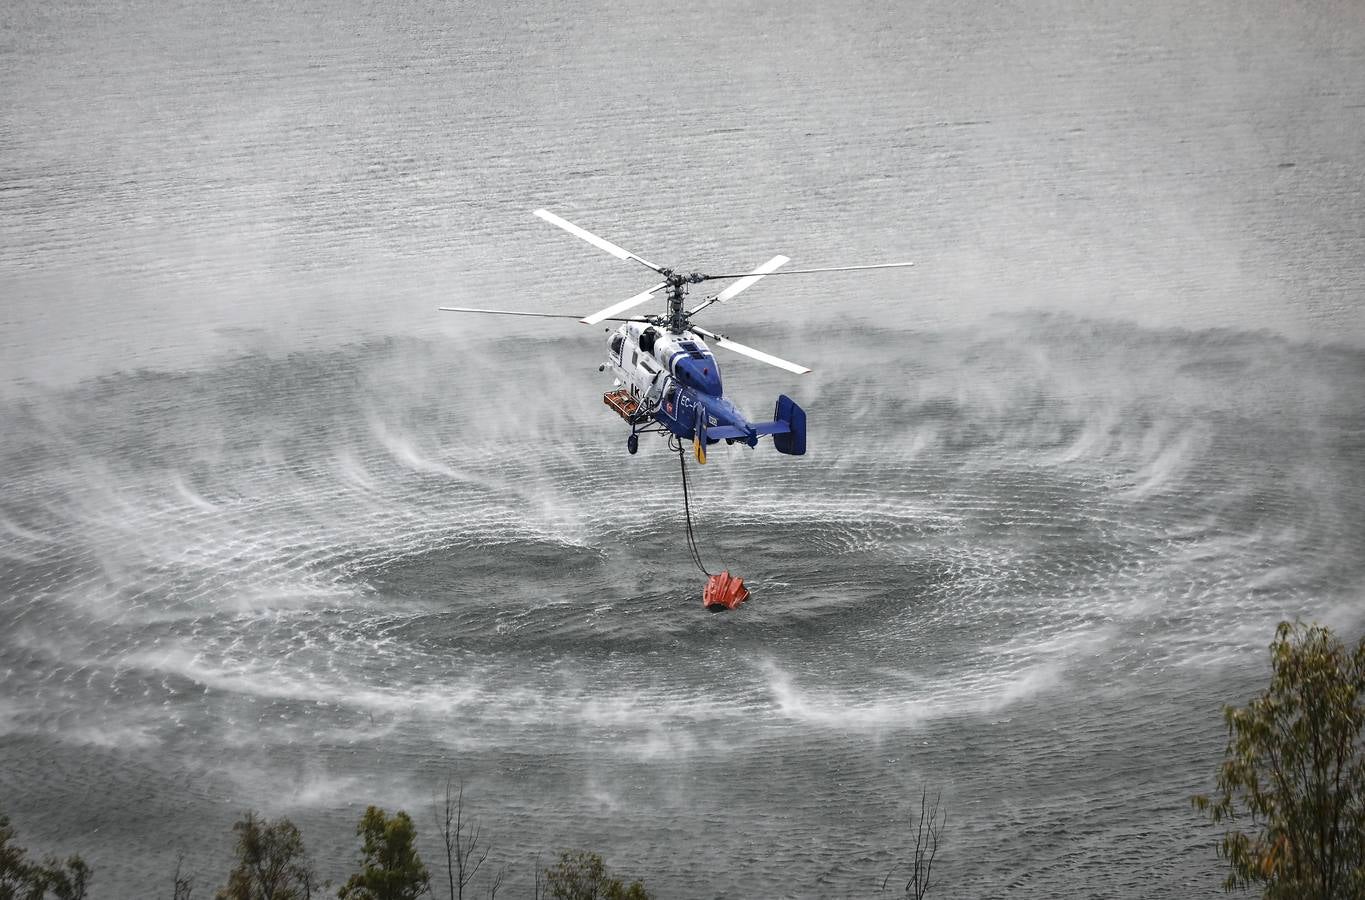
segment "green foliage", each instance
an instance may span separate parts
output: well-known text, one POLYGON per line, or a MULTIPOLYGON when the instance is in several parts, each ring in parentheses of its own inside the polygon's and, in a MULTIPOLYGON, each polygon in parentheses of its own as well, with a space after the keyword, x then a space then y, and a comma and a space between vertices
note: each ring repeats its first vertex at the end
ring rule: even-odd
POLYGON ((1245 816, 1245 825, 1226 831, 1218 849, 1231 871, 1224 883, 1225 890, 1258 888, 1272 900, 1360 900, 1365 897, 1365 684, 1365 637, 1352 652, 1326 627, 1280 623, 1271 650, 1272 675, 1269 689, 1243 708, 1224 707, 1229 738, 1214 797, 1195 796, 1192 803, 1215 823, 1232 823, 1245 816))
POLYGON ((0 815, 0 900, 17 900, 28 896, 26 891, 30 882, 30 869, 24 849, 14 844, 15 833, 11 826, 7 817, 0 815))
POLYGON ((44 900, 50 896, 53 900, 82 900, 86 897, 91 870, 80 856, 72 856, 64 863, 50 856, 41 864, 29 862, 24 849, 14 843, 15 833, 6 817, 0 814, 0 900, 44 900))
POLYGON ((407 813, 400 811, 389 819, 381 808, 369 806, 356 829, 362 840, 362 870, 351 877, 338 893, 340 900, 414 900, 427 891, 430 876, 414 847, 415 827, 407 813))
POLYGON ((50 892, 54 900, 85 900, 90 875, 90 867, 78 856, 71 856, 64 864, 55 857, 49 856, 43 865, 37 869, 37 876, 46 891, 50 892))
POLYGON ((562 851, 556 866, 545 871, 549 899, 554 900, 649 900, 650 896, 641 882, 636 881, 627 886, 620 880, 610 876, 600 855, 586 851, 562 851))
POLYGON ((298 829, 285 817, 274 823, 257 820, 254 813, 249 812, 232 827, 237 836, 237 866, 229 876, 228 884, 217 892, 214 900, 310 900, 316 878, 310 864, 298 829))

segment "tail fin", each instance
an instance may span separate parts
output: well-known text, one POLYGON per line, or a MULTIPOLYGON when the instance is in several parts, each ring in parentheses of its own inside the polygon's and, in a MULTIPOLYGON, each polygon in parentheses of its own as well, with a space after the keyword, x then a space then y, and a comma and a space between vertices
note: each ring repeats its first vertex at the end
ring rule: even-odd
POLYGON ((775 405, 774 420, 787 424, 788 430, 784 433, 773 433, 774 447, 778 452, 789 455, 804 455, 806 451, 806 415, 803 409, 786 395, 779 395, 775 405))

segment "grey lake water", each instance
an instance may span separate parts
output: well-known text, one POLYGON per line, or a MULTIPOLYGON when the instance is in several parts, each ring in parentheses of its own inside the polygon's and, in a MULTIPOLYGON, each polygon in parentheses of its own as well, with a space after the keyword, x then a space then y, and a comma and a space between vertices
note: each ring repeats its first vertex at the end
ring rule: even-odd
POLYGON ((1365 13, 1361 3, 499 4, 16 0, 0 11, 0 806, 32 853, 80 853, 94 866, 94 898, 168 897, 178 854, 206 897, 226 879, 233 822, 247 809, 296 821, 323 877, 342 881, 356 857, 355 823, 368 803, 413 813, 430 863, 439 855, 431 799, 454 777, 506 877, 499 896, 530 896, 537 856, 584 846, 662 898, 874 896, 911 847, 921 788, 940 795, 948 813, 931 897, 1185 897, 1218 896, 1217 833, 1190 809, 1189 795, 1211 789, 1224 742, 1220 710, 1263 687, 1275 623, 1301 617, 1358 637, 1365 615, 1365 13), (766 280, 703 318, 706 325, 815 369, 799 378, 736 356, 723 359, 728 394, 758 419, 789 392, 811 416, 807 457, 721 445, 689 476, 704 561, 746 577, 755 596, 736 613, 707 614, 687 553, 677 461, 655 437, 628 456, 623 425, 602 403, 604 334, 569 320, 487 319, 437 313, 443 303, 585 314, 651 286, 646 274, 530 216, 544 206, 650 259, 696 271, 746 269, 782 252, 802 267, 914 260, 914 269, 766 280))

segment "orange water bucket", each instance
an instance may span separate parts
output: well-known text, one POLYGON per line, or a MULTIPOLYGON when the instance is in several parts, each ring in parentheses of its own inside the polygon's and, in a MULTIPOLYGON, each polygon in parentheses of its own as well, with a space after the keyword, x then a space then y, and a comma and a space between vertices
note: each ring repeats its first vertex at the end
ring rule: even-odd
POLYGON ((749 592, 741 578, 735 577, 726 571, 709 578, 703 593, 703 604, 707 609, 715 611, 735 609, 749 597, 749 592))

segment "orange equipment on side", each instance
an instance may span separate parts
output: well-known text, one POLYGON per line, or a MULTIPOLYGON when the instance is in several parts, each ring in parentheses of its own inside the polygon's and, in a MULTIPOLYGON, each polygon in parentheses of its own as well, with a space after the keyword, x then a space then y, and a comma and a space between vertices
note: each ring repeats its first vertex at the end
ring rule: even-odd
POLYGON ((629 422, 639 408, 639 402, 625 390, 615 390, 604 394, 604 403, 613 409, 624 419, 629 422))
POLYGON ((703 605, 708 609, 714 611, 735 609, 749 597, 749 592, 742 579, 731 575, 726 571, 719 574, 710 576, 703 593, 703 605))

